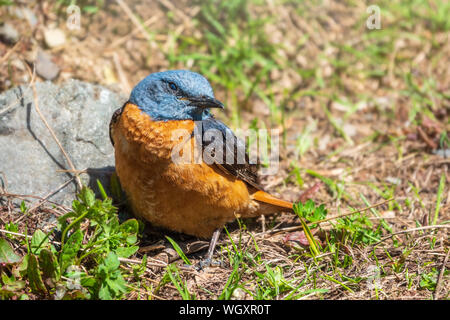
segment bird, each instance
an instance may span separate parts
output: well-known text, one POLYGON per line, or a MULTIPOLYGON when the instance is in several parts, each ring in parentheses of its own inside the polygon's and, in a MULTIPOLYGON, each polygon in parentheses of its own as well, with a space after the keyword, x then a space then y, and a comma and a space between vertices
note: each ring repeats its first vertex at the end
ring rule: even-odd
POLYGON ((128 101, 113 113, 109 128, 111 141, 114 147, 116 172, 133 214, 155 226, 205 239, 211 239, 204 263, 205 266, 211 263, 215 247, 225 224, 234 220, 238 217, 247 218, 293 210, 293 203, 278 198, 266 192, 259 184, 258 165, 250 162, 243 141, 237 138, 231 129, 211 114, 211 109, 224 109, 224 104, 215 98, 211 84, 203 75, 189 70, 169 70, 152 73, 139 82, 132 90, 128 101), (206 151, 208 148, 213 149, 203 161, 174 161, 174 151, 179 148, 178 155, 191 155, 192 150, 206 151), (210 130, 223 136, 216 141, 215 148, 211 148, 212 140, 206 133, 210 130), (216 155, 228 153, 232 161, 218 161, 216 155), (185 134, 177 136, 180 132, 185 134))

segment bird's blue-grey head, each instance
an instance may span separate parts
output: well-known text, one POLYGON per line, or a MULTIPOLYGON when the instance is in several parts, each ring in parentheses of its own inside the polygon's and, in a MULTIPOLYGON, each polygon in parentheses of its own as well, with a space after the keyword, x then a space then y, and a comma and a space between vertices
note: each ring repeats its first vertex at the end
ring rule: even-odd
POLYGON ((213 91, 207 79, 198 73, 186 70, 172 70, 151 74, 136 85, 132 91, 129 101, 137 106, 155 120, 203 120, 212 116, 211 115, 208 108, 224 108, 223 104, 215 99, 213 91))

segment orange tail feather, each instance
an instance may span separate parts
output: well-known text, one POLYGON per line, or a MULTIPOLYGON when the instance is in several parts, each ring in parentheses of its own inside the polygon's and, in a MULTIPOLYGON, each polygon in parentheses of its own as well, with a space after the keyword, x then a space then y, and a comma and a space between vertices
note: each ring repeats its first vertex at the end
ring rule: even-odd
POLYGON ((256 192, 252 194, 252 198, 255 200, 266 203, 276 206, 293 210, 293 203, 273 197, 273 196, 263 191, 256 191, 256 192))

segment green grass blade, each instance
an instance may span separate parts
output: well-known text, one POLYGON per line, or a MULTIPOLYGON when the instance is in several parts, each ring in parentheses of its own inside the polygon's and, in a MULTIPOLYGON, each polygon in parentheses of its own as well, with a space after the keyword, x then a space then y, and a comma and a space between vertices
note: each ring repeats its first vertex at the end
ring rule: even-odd
POLYGON ((188 258, 186 256, 182 250, 179 246, 173 239, 168 236, 166 236, 167 239, 171 244, 175 250, 185 263, 189 265, 193 265, 192 264, 188 258))
POLYGON ((446 178, 445 173, 442 173, 438 189, 436 203, 436 207, 434 216, 433 220, 432 225, 436 225, 440 209, 441 205, 441 201, 443 192, 445 187, 445 182, 446 178))

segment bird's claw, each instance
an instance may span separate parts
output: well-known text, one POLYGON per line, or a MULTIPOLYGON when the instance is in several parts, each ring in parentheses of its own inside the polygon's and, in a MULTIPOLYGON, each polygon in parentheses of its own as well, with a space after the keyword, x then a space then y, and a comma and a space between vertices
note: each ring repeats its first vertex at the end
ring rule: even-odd
POLYGON ((214 267, 223 267, 224 265, 225 264, 221 261, 217 260, 213 260, 210 258, 205 258, 197 263, 196 265, 195 263, 195 269, 198 271, 204 270, 205 268, 213 266, 214 267))

